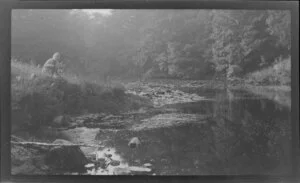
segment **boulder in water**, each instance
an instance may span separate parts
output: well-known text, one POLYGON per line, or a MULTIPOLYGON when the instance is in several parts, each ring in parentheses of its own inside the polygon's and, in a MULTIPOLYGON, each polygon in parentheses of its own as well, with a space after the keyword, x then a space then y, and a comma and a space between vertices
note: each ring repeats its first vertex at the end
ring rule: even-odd
POLYGON ((72 144, 72 143, 66 140, 58 139, 53 142, 55 144, 60 144, 63 146, 59 146, 51 148, 49 152, 46 154, 45 161, 46 165, 47 165, 53 169, 65 171, 73 171, 84 172, 85 170, 85 166, 88 162, 87 158, 85 156, 81 150, 78 146, 65 146, 63 145, 68 145, 72 144))
POLYGON ((136 147, 140 146, 141 143, 138 137, 133 137, 128 144, 129 147, 132 148, 138 148, 136 147))

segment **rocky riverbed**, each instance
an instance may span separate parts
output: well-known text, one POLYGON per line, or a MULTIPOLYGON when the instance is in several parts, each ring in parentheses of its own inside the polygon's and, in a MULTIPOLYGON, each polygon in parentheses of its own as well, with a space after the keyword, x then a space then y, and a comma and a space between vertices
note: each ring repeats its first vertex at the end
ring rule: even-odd
MULTIPOLYGON (((163 85, 154 86, 153 84, 137 85, 133 83, 127 85, 127 93, 149 98, 153 103, 154 108, 142 108, 138 110, 117 115, 105 114, 107 113, 86 114, 75 116, 61 115, 56 117, 53 121, 52 125, 41 130, 40 137, 45 136, 47 134, 51 134, 52 143, 60 142, 78 144, 88 144, 98 146, 98 148, 90 147, 80 147, 80 149, 70 151, 71 149, 63 147, 45 150, 29 149, 16 145, 12 147, 13 174, 23 173, 28 174, 34 173, 41 174, 58 174, 63 172, 68 174, 83 174, 100 175, 123 174, 156 174, 153 170, 155 169, 150 161, 141 162, 140 160, 136 160, 131 164, 125 161, 112 145, 104 144, 109 140, 106 138, 95 139, 103 131, 114 134, 120 131, 141 131, 156 128, 160 128, 169 127, 186 123, 198 123, 205 122, 205 116, 189 114, 176 114, 176 110, 163 106, 172 104, 205 100, 205 98, 195 94, 191 94, 175 89, 175 85, 161 86, 163 85), (80 166, 86 170, 85 172, 72 170, 72 162, 78 162, 76 166, 80 166), (70 154, 68 161, 63 161, 63 154, 67 150, 70 154), (60 154, 57 158, 53 157, 56 154, 60 154), (17 156, 19 154, 23 154, 23 157, 17 156), (62 160, 66 165, 60 164, 62 160), (81 151, 85 156, 80 156, 81 151), (50 157, 51 161, 46 161, 50 157), (60 140, 61 137, 66 140, 60 140)), ((126 139, 129 141, 131 137, 126 134, 126 139)), ((50 138, 47 142, 51 144, 50 138)))
MULTIPOLYGON (((160 107, 169 104, 184 103, 201 101, 202 100, 208 100, 208 99, 202 96, 200 96, 195 93, 187 93, 177 89, 179 87, 174 84, 158 84, 148 83, 146 84, 138 82, 136 83, 131 83, 127 85, 127 93, 131 93, 132 94, 137 95, 151 99, 153 103, 154 107, 160 107)), ((185 86, 184 84, 183 87, 185 86)))
MULTIPOLYGON (((264 161, 251 160, 251 157, 264 156, 259 154, 252 155, 255 151, 247 151, 243 152, 242 148, 236 147, 236 143, 232 144, 229 135, 234 136, 241 131, 230 131, 240 125, 242 130, 247 130, 248 126, 255 125, 251 116, 263 117, 260 112, 267 109, 274 114, 286 115, 285 109, 269 101, 245 95, 241 92, 237 92, 218 95, 210 92, 203 95, 196 89, 202 83, 189 83, 195 87, 187 87, 188 83, 175 84, 171 83, 145 83, 135 82, 126 85, 127 93, 144 97, 152 101, 154 107, 145 107, 137 110, 115 115, 104 113, 88 113, 75 116, 61 115, 54 119, 53 124, 44 131, 40 130, 42 137, 49 133, 53 135, 47 143, 55 143, 62 140, 67 140, 66 144, 88 144, 92 147, 79 146, 76 150, 58 149, 42 150, 30 149, 13 145, 12 152, 13 174, 77 174, 100 175, 134 175, 138 174, 149 175, 198 175, 231 174, 235 172, 247 172, 256 173, 266 170, 254 163, 261 163, 270 164, 271 160, 269 157, 264 157, 264 161), (64 152, 72 152, 71 160, 63 161, 67 167, 62 166, 61 161, 51 165, 44 159, 58 152, 60 154, 64 152), (72 167, 72 157, 81 161, 75 161, 83 171, 68 169, 68 166, 72 167), (234 151, 240 152, 241 156, 231 156, 224 146, 238 149, 234 151), (248 100, 249 108, 242 102, 237 101, 231 103, 224 99, 227 97, 231 100, 248 100), (230 158, 230 163, 236 164, 233 166, 226 164, 225 158, 230 158), (217 139, 225 139, 217 145, 217 139), (225 117, 229 115, 228 119, 222 116, 225 110, 225 117), (133 146, 130 142, 137 143, 133 146), (272 106, 276 106, 272 112, 272 106), (253 113, 254 108, 258 110, 253 113), (252 166, 245 166, 247 163, 252 166), (230 113, 231 109, 235 113, 230 113), (219 153, 224 151, 224 155, 219 153), (225 125, 233 125, 228 127, 225 125)), ((244 135, 234 138, 243 140, 251 132, 252 126, 244 135)), ((271 154, 277 150, 272 149, 267 153, 271 154)), ((278 160, 272 160, 274 167, 278 160)), ((58 160, 64 155, 57 155, 58 160)), ((246 140, 240 144, 250 142, 246 140)), ((254 127, 258 130, 263 127, 254 127)), ((274 120, 280 119, 274 116, 274 120)), ((265 135, 270 133, 261 132, 265 135)), ((278 129, 283 130, 285 126, 278 129)))

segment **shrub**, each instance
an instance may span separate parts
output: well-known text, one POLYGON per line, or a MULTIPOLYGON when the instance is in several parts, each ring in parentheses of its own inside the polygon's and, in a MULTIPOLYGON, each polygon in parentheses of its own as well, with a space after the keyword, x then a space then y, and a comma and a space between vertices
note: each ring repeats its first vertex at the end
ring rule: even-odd
POLYGON ((273 65, 267 68, 252 73, 247 76, 248 83, 249 82, 255 83, 257 84, 270 85, 290 85, 291 79, 291 58, 289 57, 284 59, 280 57, 275 61, 273 65))
POLYGON ((237 65, 232 65, 228 68, 227 77, 231 77, 240 76, 241 72, 242 72, 242 68, 237 65))

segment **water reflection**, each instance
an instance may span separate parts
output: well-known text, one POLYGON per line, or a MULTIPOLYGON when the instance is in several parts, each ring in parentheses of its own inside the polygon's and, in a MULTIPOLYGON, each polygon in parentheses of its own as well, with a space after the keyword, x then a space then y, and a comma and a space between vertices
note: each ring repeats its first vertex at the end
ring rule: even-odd
MULTIPOLYGON (((107 144, 115 147, 117 152, 131 165, 139 165, 150 162, 154 165, 156 173, 162 175, 185 175, 248 174, 285 174, 289 172, 291 143, 290 124, 290 109, 268 99, 264 99, 241 91, 219 91, 212 94, 210 93, 209 97, 213 97, 215 101, 203 101, 191 103, 169 105, 168 108, 174 108, 180 113, 193 113, 210 115, 212 118, 205 123, 188 123, 180 126, 138 131, 134 132, 125 130, 114 134, 109 134, 104 131, 99 133, 97 137, 100 140, 106 140, 107 144), (138 136, 142 141, 142 147, 133 150, 127 147, 128 139, 134 136, 138 136)), ((202 96, 206 94, 202 92, 202 96)))

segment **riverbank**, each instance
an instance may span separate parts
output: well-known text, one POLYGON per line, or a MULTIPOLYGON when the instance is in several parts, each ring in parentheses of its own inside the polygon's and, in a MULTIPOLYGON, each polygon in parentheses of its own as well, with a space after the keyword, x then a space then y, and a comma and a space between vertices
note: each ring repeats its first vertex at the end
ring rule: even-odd
MULTIPOLYGON (((12 169, 12 174, 55 174, 54 170, 49 168, 45 161, 46 157, 50 153, 57 153, 57 149, 50 148, 33 148, 21 145, 24 142, 41 142, 51 144, 60 139, 70 141, 74 140, 70 135, 63 132, 62 129, 71 128, 76 128, 82 126, 89 126, 91 124, 82 124, 88 120, 92 120, 96 121, 102 117, 113 115, 143 108, 153 107, 151 103, 148 99, 131 94, 126 94, 125 89, 122 84, 116 84, 109 86, 102 86, 95 83, 91 83, 79 78, 66 75, 59 77, 51 77, 41 71, 41 68, 26 64, 16 62, 12 62, 11 84, 12 106, 12 117, 11 121, 12 129, 11 134, 23 142, 19 144, 13 144, 11 149, 12 169), (83 119, 76 119, 79 115, 83 119), (87 119, 83 117, 87 114, 87 119)), ((77 148, 70 151, 74 153, 73 158, 79 157, 83 157, 80 152, 81 150, 77 148)), ((60 154, 69 151, 63 143, 59 148, 60 154)), ((54 166, 61 166, 59 163, 54 166)), ((72 157, 69 162, 73 162, 72 157)), ((101 127, 106 126, 103 123, 101 127)))
POLYGON ((37 127, 53 125, 53 123, 60 123, 64 120, 58 118, 57 120, 54 119, 60 116, 72 116, 81 115, 87 113, 98 113, 117 114, 119 113, 138 109, 142 107, 151 107, 152 104, 147 99, 130 94, 126 94, 124 86, 120 83, 108 86, 99 85, 95 83, 91 83, 82 79, 69 76, 64 76, 55 78, 49 76, 45 73, 42 73, 41 69, 30 65, 12 62, 11 92, 12 96, 12 133, 22 130, 26 130, 37 129, 37 127))

